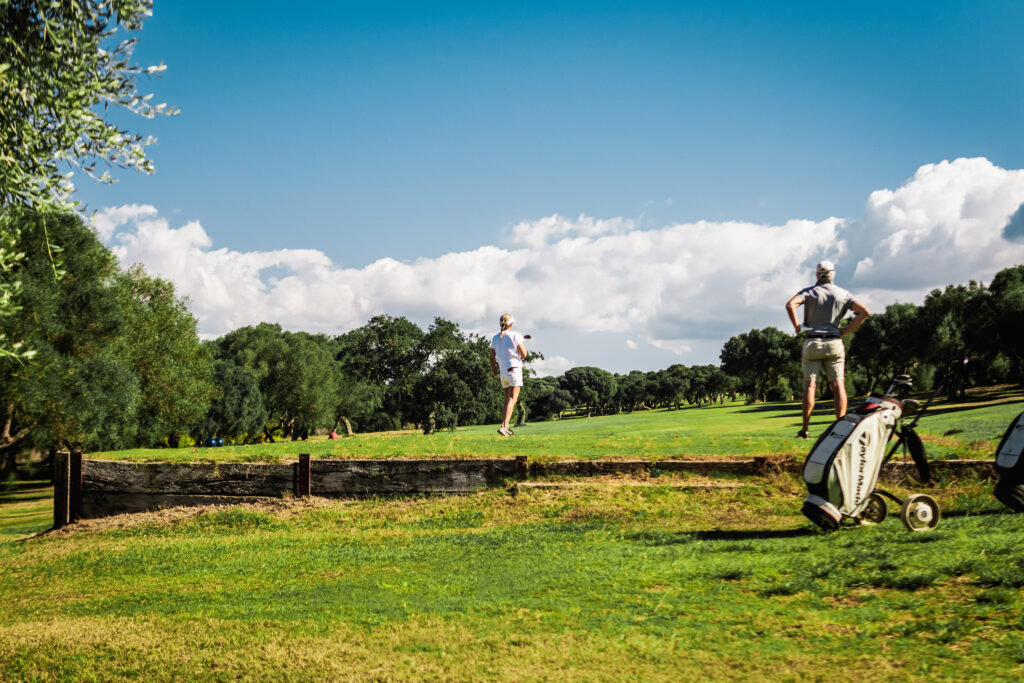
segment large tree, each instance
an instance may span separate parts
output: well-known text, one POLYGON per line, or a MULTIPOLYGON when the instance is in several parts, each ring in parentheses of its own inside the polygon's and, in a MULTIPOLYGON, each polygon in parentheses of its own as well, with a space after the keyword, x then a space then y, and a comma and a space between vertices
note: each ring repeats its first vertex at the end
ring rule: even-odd
POLYGON ((334 424, 341 383, 341 370, 336 358, 336 344, 324 335, 313 335, 303 332, 285 332, 276 324, 262 323, 256 326, 240 328, 217 340, 218 357, 247 370, 256 382, 263 397, 269 421, 265 428, 265 436, 272 441, 273 429, 280 429, 285 437, 299 438, 318 428, 334 424))
POLYGON ((138 381, 120 350, 118 341, 125 331, 126 317, 114 285, 118 272, 116 258, 76 216, 29 213, 19 219, 19 248, 28 255, 18 266, 17 278, 23 283, 21 314, 0 319, 0 327, 8 338, 24 339, 38 353, 31 363, 6 362, 0 365, 0 451, 6 455, 6 469, 13 469, 15 455, 25 447, 106 447, 132 443, 136 427, 134 419, 139 391, 138 381), (65 247, 63 277, 55 280, 47 254, 47 233, 65 247))
POLYGON ((430 355, 443 345, 444 331, 439 331, 429 343, 425 343, 427 335, 419 326, 406 318, 378 314, 365 325, 337 337, 338 348, 337 357, 344 375, 350 379, 367 381, 381 387, 381 408, 366 424, 372 429, 394 429, 415 421, 411 414, 416 411, 415 386, 426 369, 430 355))
POLYGON ((121 352, 128 361, 139 382, 145 400, 140 403, 137 417, 139 442, 148 446, 160 443, 165 437, 172 448, 177 446, 179 436, 205 414, 214 392, 211 380, 212 362, 209 352, 198 339, 196 320, 187 308, 187 302, 176 297, 171 282, 147 275, 139 265, 117 278, 117 287, 127 319, 124 331, 120 338, 121 352))
POLYGON ((1024 264, 998 271, 989 285, 990 302, 987 328, 990 333, 990 343, 1011 360, 1015 380, 1024 384, 1024 264))
POLYGON ((208 437, 215 436, 226 437, 234 441, 244 438, 250 441, 256 434, 262 438, 263 430, 268 418, 262 395, 256 382, 251 373, 229 361, 217 359, 213 363, 213 374, 214 393, 206 414, 191 426, 190 434, 198 443, 208 437))
MULTIPOLYGON (((447 330, 445 348, 435 352, 430 366, 415 385, 414 394, 416 398, 410 417, 428 434, 438 429, 453 429, 459 425, 478 424, 495 418, 501 410, 500 394, 491 373, 489 358, 489 344, 487 340, 475 335, 464 336, 453 323, 447 330)), ((432 333, 443 328, 446 322, 438 318, 425 339, 430 341, 432 333)))
POLYGON ((920 307, 909 303, 888 305, 884 312, 870 316, 858 329, 850 345, 849 361, 863 370, 866 376, 865 391, 873 391, 894 375, 910 373, 916 364, 925 354, 930 335, 920 319, 920 307))
POLYGON ((919 323, 928 335, 927 345, 923 353, 923 359, 932 363, 938 371, 941 382, 950 398, 963 398, 966 394, 969 368, 961 361, 971 356, 982 338, 984 303, 987 297, 985 286, 972 280, 968 285, 950 285, 941 290, 935 289, 928 294, 919 312, 919 323))
POLYGON ((560 386, 560 377, 550 377, 530 378, 529 387, 524 389, 521 400, 528 406, 529 413, 536 418, 544 418, 559 415, 572 405, 573 397, 569 392, 560 386))
POLYGON ((612 374, 600 368, 589 366, 580 366, 569 369, 561 378, 560 386, 571 395, 575 404, 587 408, 588 418, 594 410, 602 408, 612 401, 617 390, 616 380, 612 374))
MULTIPOLYGON (((111 120, 112 109, 123 109, 145 117, 177 113, 176 109, 152 102, 151 95, 138 92, 140 77, 163 70, 163 65, 140 67, 131 61, 136 39, 125 36, 141 27, 143 18, 151 13, 153 0, 0 0, 0 209, 5 213, 16 208, 69 210, 72 206, 74 167, 104 182, 114 182, 105 168, 97 172, 96 163, 151 172, 152 166, 143 149, 151 140, 123 129, 111 120)), ((10 248, 18 238, 15 223, 0 215, 0 318, 13 316, 19 307, 18 251, 10 248)), ((26 359, 33 354, 23 339, 0 336, 0 362, 26 359)), ((55 255, 60 243, 53 242, 44 225, 44 239, 51 248, 43 255, 57 276, 62 267, 55 255)))
POLYGON ((754 329, 731 338, 724 343, 720 356, 722 370, 727 374, 738 378, 742 383, 741 388, 751 402, 764 400, 769 389, 777 384, 778 379, 797 367, 799 355, 799 340, 774 327, 754 329))

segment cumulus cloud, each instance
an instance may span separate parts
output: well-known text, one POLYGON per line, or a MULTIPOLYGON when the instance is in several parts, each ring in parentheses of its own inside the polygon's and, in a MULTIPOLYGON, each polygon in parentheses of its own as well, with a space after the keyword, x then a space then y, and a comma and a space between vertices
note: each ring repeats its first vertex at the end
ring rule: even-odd
MULTIPOLYGON (((360 268, 341 268, 320 251, 287 249, 247 253, 217 247, 197 220, 174 227, 151 206, 132 205, 107 209, 94 218, 96 230, 125 264, 140 262, 150 272, 175 281, 178 293, 188 296, 203 333, 213 337, 244 325, 273 320, 288 328, 337 333, 362 325, 375 314, 405 315, 423 325, 440 315, 470 330, 490 334, 500 313, 515 310, 521 329, 621 335, 630 349, 639 341, 682 357, 681 362, 709 362, 709 358, 689 359, 686 354, 718 345, 733 334, 768 325, 784 326, 783 302, 812 279, 815 262, 827 258, 840 263, 840 275, 853 272, 849 287, 876 308, 896 300, 918 300, 930 288, 973 279, 987 280, 1002 267, 1024 262, 1024 243, 1016 235, 1013 219, 1024 202, 1024 171, 1006 171, 983 159, 960 159, 923 167, 900 188, 871 193, 863 216, 856 219, 791 220, 779 225, 701 221, 643 230, 635 219, 551 216, 513 226, 509 243, 404 263, 385 258, 360 268)), ((559 374, 573 363, 557 355, 542 364, 547 374, 559 374)))
POLYGON ((987 281, 1003 267, 1024 263, 1024 244, 1014 239, 1014 219, 1024 200, 1024 170, 1003 170, 982 157, 924 165, 906 183, 896 190, 877 190, 868 197, 862 222, 851 227, 850 243, 859 245, 859 257, 852 282, 855 286, 872 289, 874 298, 887 299, 906 293, 915 294, 937 286, 977 280, 987 281))
POLYGON ((575 366, 577 364, 566 357, 559 355, 547 356, 543 359, 536 360, 531 363, 531 367, 537 372, 538 376, 558 376, 564 374, 565 371, 575 366))

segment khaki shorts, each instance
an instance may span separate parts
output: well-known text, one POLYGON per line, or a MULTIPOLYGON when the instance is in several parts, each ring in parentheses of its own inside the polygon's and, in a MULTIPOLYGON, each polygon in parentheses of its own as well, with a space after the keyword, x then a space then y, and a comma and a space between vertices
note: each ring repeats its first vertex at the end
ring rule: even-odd
POLYGON ((817 380, 823 374, 828 381, 842 381, 844 377, 845 351, 842 339, 825 340, 809 339, 804 344, 802 351, 802 366, 805 380, 817 380))

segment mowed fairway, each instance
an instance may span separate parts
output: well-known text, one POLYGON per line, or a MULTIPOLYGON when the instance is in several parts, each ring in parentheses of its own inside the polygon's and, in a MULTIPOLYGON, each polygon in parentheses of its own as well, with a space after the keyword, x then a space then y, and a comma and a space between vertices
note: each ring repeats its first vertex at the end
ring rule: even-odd
MULTIPOLYGON (((805 491, 798 476, 716 478, 664 474, 654 477, 551 480, 564 488, 484 491, 461 497, 341 501, 316 498, 231 507, 169 510, 87 521, 33 538, 15 540, 28 526, 0 539, 0 680, 548 680, 815 679, 852 674, 873 680, 1021 680, 1024 672, 1024 516, 1010 513, 991 496, 991 483, 966 478, 928 488, 945 515, 937 531, 915 534, 904 529, 892 505, 886 522, 822 535, 798 513, 805 491)), ((731 455, 705 443, 788 442, 793 406, 732 406, 527 425, 521 437, 501 440, 479 427, 441 436, 483 444, 561 443, 573 458, 588 440, 706 444, 694 455, 731 455), (669 429, 672 420, 691 420, 692 427, 669 429)), ((921 426, 950 455, 994 441, 1022 405, 1003 394, 990 405, 937 413, 921 426)), ((378 438, 428 443, 437 438, 406 433, 378 438)), ((620 457, 647 457, 656 451, 623 448, 620 457)))
MULTIPOLYGON (((86 457, 143 461, 189 461, 276 462, 295 459, 299 453, 309 453, 316 457, 376 458, 511 457, 522 454, 536 461, 575 459, 646 459, 781 456, 805 457, 810 443, 793 438, 799 427, 799 405, 792 403, 745 404, 736 402, 723 405, 651 410, 607 416, 529 423, 516 429, 516 437, 504 438, 495 433, 496 425, 475 426, 426 436, 416 431, 361 434, 331 442, 322 436, 306 441, 215 448, 139 449, 90 454, 86 457)), ((973 390, 967 403, 939 403, 923 417, 919 428, 933 458, 991 456, 1006 426, 1024 407, 1024 392, 1019 388, 973 390)), ((812 421, 812 438, 826 429, 832 421, 830 402, 822 402, 812 421)))

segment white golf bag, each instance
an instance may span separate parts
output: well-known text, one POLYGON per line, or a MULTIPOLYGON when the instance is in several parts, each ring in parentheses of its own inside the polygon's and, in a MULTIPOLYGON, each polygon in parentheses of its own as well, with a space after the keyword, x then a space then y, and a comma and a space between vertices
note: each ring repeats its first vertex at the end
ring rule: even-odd
POLYGON ((861 514, 871 501, 881 468, 886 459, 886 447, 904 410, 900 400, 886 396, 872 397, 839 420, 818 439, 805 463, 803 474, 810 495, 805 500, 801 511, 812 521, 827 531, 837 529, 843 517, 854 518, 861 514))
POLYGON ((875 486, 882 468, 900 448, 905 458, 908 454, 916 466, 917 478, 920 483, 929 483, 931 475, 923 443, 914 428, 938 393, 938 387, 922 408, 914 399, 899 400, 891 395, 897 392, 904 397, 911 387, 910 376, 898 375, 893 381, 885 395, 872 395, 862 404, 837 421, 816 442, 805 463, 803 475, 809 493, 802 506, 802 513, 825 531, 834 531, 845 518, 864 524, 876 524, 884 521, 888 513, 887 499, 901 505, 900 516, 905 526, 912 531, 925 531, 935 528, 939 521, 939 507, 933 498, 923 494, 911 495, 904 500, 875 486), (895 435, 897 439, 890 448, 889 443, 895 435), (908 423, 904 420, 913 414, 914 418, 908 423))
POLYGON ((999 477, 994 493, 998 500, 1017 512, 1024 512, 1024 413, 1020 413, 1010 425, 1004 435, 996 452, 996 467, 999 477))

